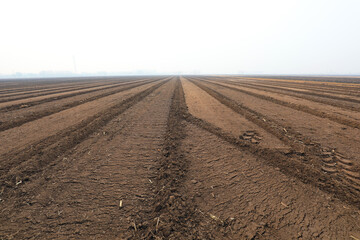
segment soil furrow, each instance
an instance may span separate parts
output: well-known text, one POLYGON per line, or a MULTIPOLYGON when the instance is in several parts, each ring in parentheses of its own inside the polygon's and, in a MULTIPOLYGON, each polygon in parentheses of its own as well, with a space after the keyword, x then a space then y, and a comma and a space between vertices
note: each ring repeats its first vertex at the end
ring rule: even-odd
POLYGON ((88 138, 60 156, 50 165, 46 169, 46 175, 40 174, 32 177, 31 181, 17 185, 18 191, 25 193, 19 197, 4 200, 0 216, 0 233, 0 237, 10 238, 12 234, 16 240, 31 237, 38 239, 117 239, 122 232, 130 227, 129 232, 132 236, 134 223, 139 229, 143 228, 140 224, 151 210, 154 193, 152 191, 155 179, 155 171, 158 167, 158 160, 161 156, 161 152, 172 94, 175 86, 175 81, 171 80, 166 83, 102 127, 98 129, 88 138), (118 206, 122 199, 122 207, 118 206))
POLYGON ((290 149, 274 135, 270 134, 266 131, 247 119, 242 115, 237 113, 223 104, 203 90, 182 77, 182 84, 185 94, 186 102, 189 113, 198 118, 200 118, 220 128, 229 133, 233 136, 238 137, 249 142, 250 143, 258 145, 265 148, 280 149, 287 151, 290 149))
MULTIPOLYGON (((353 111, 360 111, 360 109, 353 106, 351 106, 340 101, 335 101, 329 97, 328 99, 319 98, 313 96, 317 96, 315 93, 311 92, 299 91, 287 89, 283 89, 273 85, 274 86, 268 86, 255 84, 247 82, 247 83, 236 82, 234 81, 222 80, 222 82, 240 86, 247 87, 259 90, 288 95, 288 96, 292 96, 310 100, 312 101, 321 103, 329 105, 336 107, 343 108, 353 111)), ((314 91, 314 89, 311 90, 314 91)))
POLYGON ((0 93, 4 93, 3 94, 0 98, 11 97, 15 97, 21 95, 35 94, 43 92, 57 91, 69 89, 74 89, 87 86, 88 87, 98 87, 102 85, 104 86, 109 84, 113 84, 119 82, 119 81, 112 80, 114 81, 103 80, 105 81, 95 81, 85 82, 77 81, 72 83, 52 84, 41 84, 41 83, 37 86, 36 87, 26 88, 12 89, 0 91, 0 93))
MULTIPOLYGON (((78 86, 70 87, 64 87, 46 90, 37 90, 30 92, 25 92, 15 93, 10 95, 4 95, 0 96, 0 103, 14 101, 18 100, 25 99, 53 94, 70 92, 71 91, 81 90, 95 88, 99 88, 109 86, 115 86, 119 84, 120 83, 110 82, 112 83, 107 83, 87 84, 82 84, 78 86)), ((126 83, 125 81, 122 83, 126 83)))
MULTIPOLYGON (((316 181, 311 182, 323 190, 333 192, 332 186, 337 185, 338 187, 334 194, 341 197, 342 194, 347 194, 343 190, 344 185, 350 195, 345 197, 347 199, 353 204, 359 204, 358 200, 355 199, 359 197, 359 193, 357 184, 348 184, 348 177, 343 172, 335 175, 330 175, 326 172, 322 171, 322 163, 324 148, 319 143, 315 143, 305 136, 302 136, 301 134, 290 129, 286 130, 284 126, 273 120, 257 112, 239 104, 216 91, 205 86, 198 82, 199 81, 189 80, 198 86, 219 101, 236 112, 244 116, 248 119, 275 136, 276 136, 285 143, 290 145, 293 149, 293 151, 285 152, 285 156, 289 157, 292 155, 297 156, 301 161, 301 166, 303 167, 307 166, 314 169, 311 178, 315 176, 316 181), (322 184, 325 181, 321 177, 325 177, 332 180, 324 188, 322 184), (316 178, 316 176, 321 176, 320 179, 316 178), (334 181, 340 182, 335 184, 334 181), (321 175, 317 174, 321 172, 321 175)), ((303 170, 302 174, 299 178, 307 179, 306 174, 307 170, 303 170)), ((283 157, 285 164, 289 164, 291 162, 285 157, 283 157)), ((356 173, 358 169, 357 163, 352 171, 356 173)))
MULTIPOLYGON (((354 90, 353 91, 346 89, 339 90, 335 90, 332 88, 325 88, 313 87, 297 86, 295 90, 295 86, 289 85, 285 85, 274 84, 270 85, 262 83, 252 82, 247 82, 248 84, 253 86, 256 87, 262 87, 267 89, 271 89, 280 91, 285 91, 302 94, 305 92, 312 92, 316 91, 328 94, 335 94, 344 96, 349 97, 353 97, 357 98, 360 97, 359 92, 354 90)), ((242 83, 239 81, 231 81, 234 83, 242 83)))
POLYGON ((160 160, 160 166, 157 172, 157 178, 155 182, 155 199, 153 204, 154 209, 150 218, 154 220, 150 223, 142 224, 139 225, 143 227, 140 231, 136 231, 132 238, 135 239, 214 239, 215 237, 220 239, 225 237, 215 229, 222 228, 216 221, 212 222, 211 218, 202 216, 193 201, 193 195, 184 187, 184 183, 189 163, 181 152, 181 141, 185 138, 183 117, 186 111, 185 100, 180 80, 178 78, 176 88, 173 95, 168 120, 163 151, 163 156, 160 160))
POLYGON ((268 161, 274 161, 271 155, 264 158, 241 149, 215 135, 204 130, 196 125, 189 123, 186 127, 187 136, 184 140, 182 146, 185 157, 191 161, 188 172, 188 180, 186 184, 191 192, 195 193, 195 203, 200 210, 210 216, 228 224, 227 228, 217 230, 226 233, 229 239, 348 239, 360 230, 358 223, 360 218, 360 212, 354 207, 350 206, 328 194, 309 184, 304 184, 290 175, 283 174, 284 169, 277 167, 269 166, 268 161))
MULTIPOLYGON (((268 131, 289 144, 294 143, 292 144, 299 145, 297 144, 303 145, 304 143, 307 145, 316 145, 306 138, 306 136, 302 136, 300 133, 282 125, 278 120, 272 119, 258 111, 255 110, 242 103, 237 102, 226 96, 222 94, 218 91, 208 87, 198 81, 193 81, 198 85, 205 90, 211 95, 227 106, 239 113, 242 114, 250 119, 260 126, 268 130, 268 131)), ((222 85, 217 85, 224 89, 229 89, 230 91, 239 92, 235 89, 223 87, 222 85)), ((270 103, 268 104, 278 105, 266 100, 264 101, 270 103)), ((289 108, 289 110, 294 111, 299 111, 295 109, 289 108)), ((281 109, 283 109, 280 104, 281 109)), ((325 119, 324 117, 320 119, 325 119)))
POLYGON ((356 96, 354 97, 359 97, 360 92, 360 88, 357 88, 353 86, 346 86, 346 84, 336 86, 336 89, 332 86, 324 84, 322 85, 317 84, 313 84, 306 82, 304 82, 308 84, 292 82, 291 81, 287 82, 271 81, 263 80, 259 80, 243 78, 238 78, 212 78, 214 79, 221 80, 226 79, 231 80, 234 82, 244 82, 258 86, 274 87, 278 89, 290 90, 294 90, 302 92, 307 91, 318 91, 326 93, 343 95, 347 97, 356 96))
POLYGON ((11 163, 8 160, 8 164, 3 166, 1 170, 2 174, 1 175, 2 186, 9 190, 11 189, 15 189, 17 183, 21 178, 24 182, 32 175, 41 171, 44 167, 48 165, 59 155, 74 147, 89 136, 99 128, 107 124, 112 119, 146 97, 166 82, 167 81, 163 81, 133 96, 126 99, 110 108, 103 111, 67 129, 61 131, 55 135, 47 137, 37 143, 27 147, 19 153, 12 153, 12 155, 5 155, 3 159, 11 159, 11 163), (25 162, 26 160, 26 164, 21 164, 25 162))
POLYGON ((356 103, 306 94, 302 92, 357 99, 358 97, 340 93, 346 90, 355 95, 360 88, 354 79, 349 79, 353 84, 323 77, 259 76, 212 75, 206 76, 193 75, 184 77, 156 76, 76 78, 17 80, 0 82, 1 92, 16 97, 44 94, 43 96, 1 104, 7 106, 77 93, 73 96, 28 106, 0 114, 0 239, 146 239, 151 240, 180 239, 360 239, 360 151, 357 146, 360 139, 360 129, 329 119, 335 116, 355 122, 360 119, 356 112, 340 105, 357 107, 356 103), (335 106, 310 100, 312 98, 339 105, 335 106), (78 91, 65 90, 85 87, 78 91), (52 95, 52 91, 65 91, 52 95), (78 93, 95 90, 86 94, 78 93), (1 131, 5 125, 9 129, 1 131))
POLYGON ((225 96, 214 90, 209 88, 198 81, 188 78, 187 79, 216 99, 226 106, 230 108, 236 112, 242 115, 247 119, 265 130, 271 134, 275 136, 286 144, 289 145, 301 153, 301 147, 299 147, 299 143, 295 142, 289 134, 296 136, 296 133, 289 133, 284 131, 284 127, 280 125, 273 120, 268 119, 267 117, 241 104, 235 102, 225 96))
POLYGON ((266 164, 280 169, 282 173, 291 177, 295 177, 304 183, 313 185, 328 193, 332 194, 338 198, 360 209, 360 192, 352 185, 346 184, 345 179, 341 179, 335 178, 323 172, 319 166, 319 164, 315 165, 310 163, 317 162, 321 162, 317 156, 298 156, 298 154, 290 153, 285 153, 278 150, 266 149, 251 144, 246 141, 236 138, 223 131, 223 130, 211 124, 193 116, 187 113, 185 118, 188 122, 197 126, 213 134, 227 142, 235 146, 239 149, 250 153, 261 158, 266 164))
MULTIPOLYGON (((47 83, 34 83, 32 84, 36 86, 26 86, 26 82, 16 81, 10 81, 12 82, 8 82, 1 84, 2 88, 2 90, 0 90, 0 93, 9 94, 13 94, 19 92, 29 92, 33 91, 46 90, 54 88, 68 87, 73 86, 79 86, 85 83, 81 83, 81 81, 65 82, 56 82, 51 84, 47 83), (11 83, 12 83, 16 86, 15 87, 11 87, 11 83)), ((89 85, 92 82, 88 82, 89 85)))
POLYGON ((271 82, 282 82, 300 84, 310 84, 332 86, 337 86, 344 87, 359 88, 360 86, 359 81, 360 83, 359 78, 350 79, 348 78, 333 78, 321 77, 317 78, 311 77, 293 77, 295 76, 287 77, 265 78, 262 76, 258 77, 254 76, 243 76, 240 78, 243 78, 253 80, 271 82))
POLYGON ((99 83, 99 79, 103 83, 108 83, 112 82, 115 83, 120 81, 129 80, 138 80, 142 79, 147 76, 128 76, 124 77, 116 76, 112 77, 105 76, 101 77, 87 77, 65 78, 59 78, 37 79, 18 80, 4 81, 0 81, 0 84, 4 90, 0 90, 1 93, 10 92, 28 91, 45 90, 53 88, 64 87, 68 87, 72 86, 73 87, 80 86, 86 84, 94 84, 99 83))
POLYGON ((360 130, 356 128, 350 128, 325 118, 321 118, 304 112, 289 108, 246 94, 232 90, 233 89, 225 88, 219 86, 215 87, 209 84, 203 83, 208 87, 215 90, 235 102, 235 103, 255 111, 266 117, 266 122, 269 120, 277 122, 278 125, 284 127, 283 131, 286 135, 289 131, 292 136, 297 136, 300 143, 303 144, 308 145, 312 143, 323 147, 344 155, 358 165, 360 162, 358 149, 356 143, 360 141, 360 130))
POLYGON ((39 92, 44 91, 50 91, 63 89, 68 88, 73 88, 85 86, 90 86, 94 87, 103 85, 103 86, 111 84, 121 83, 122 82, 124 83, 130 81, 136 81, 149 78, 145 76, 143 77, 138 76, 138 77, 133 76, 133 77, 128 76, 126 77, 97 77, 93 79, 89 80, 82 79, 82 80, 69 81, 57 82, 52 80, 47 83, 38 82, 35 86, 29 87, 24 87, 12 89, 4 90, 0 90, 0 93, 4 93, 5 95, 16 94, 27 94, 39 92))
POLYGON ((33 113, 34 114, 29 115, 25 115, 21 117, 17 117, 17 118, 7 122, 0 122, 0 132, 9 129, 20 126, 28 122, 33 121, 52 114, 57 113, 64 110, 89 102, 97 100, 101 98, 105 97, 131 89, 142 85, 151 83, 152 82, 158 81, 159 80, 155 80, 153 81, 149 81, 138 83, 125 84, 128 85, 132 85, 127 87, 126 87, 115 90, 97 95, 81 100, 76 101, 60 106, 56 106, 50 109, 46 109, 42 111, 33 113))
MULTIPOLYGON (((0 109, 0 113, 2 112, 6 112, 16 110, 18 109, 31 107, 37 105, 44 103, 50 102, 56 100, 60 100, 66 98, 72 97, 77 95, 81 95, 94 92, 99 91, 99 89, 93 89, 91 90, 85 91, 78 93, 80 92, 71 93, 53 97, 45 98, 40 100, 25 102, 4 107, 0 109)), ((100 90, 115 88, 119 86, 110 86, 108 87, 103 88, 100 90)), ((134 84, 130 82, 128 83, 124 83, 118 84, 121 86, 132 84, 134 84)))
MULTIPOLYGON (((26 123, 21 126, 0 132, 0 138, 4 140, 0 146, 0 155, 9 154, 16 154, 16 152, 21 152, 24 148, 41 140, 49 136, 55 135, 59 132, 83 121, 105 110, 110 108, 128 98, 149 88, 157 83, 150 83, 118 93, 93 101, 82 104, 42 118, 26 123), (27 136, 25 139, 18 136, 27 136)), ((50 108, 55 105, 48 105, 41 109, 50 108)), ((0 166, 2 165, 2 161, 0 161, 0 166)))
POLYGON ((206 82, 219 86, 231 89, 232 90, 240 92, 259 98, 287 107, 304 112, 323 118, 327 118, 335 122, 351 127, 360 129, 360 122, 348 119, 346 119, 339 117, 335 115, 320 111, 317 110, 304 105, 301 105, 283 101, 269 96, 266 96, 241 89, 225 85, 210 81, 206 81, 206 82))

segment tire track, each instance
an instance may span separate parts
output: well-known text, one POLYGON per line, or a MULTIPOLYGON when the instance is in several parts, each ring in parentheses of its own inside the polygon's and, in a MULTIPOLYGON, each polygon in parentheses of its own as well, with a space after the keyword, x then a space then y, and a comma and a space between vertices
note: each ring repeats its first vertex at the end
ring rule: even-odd
POLYGON ((322 162, 323 154, 327 149, 322 147, 320 144, 311 142, 310 140, 298 133, 291 130, 287 130, 277 122, 269 119, 265 116, 237 103, 223 95, 203 85, 197 81, 189 80, 229 108, 242 115, 262 128, 275 136, 294 149, 289 152, 283 152, 266 149, 262 149, 255 145, 255 146, 229 135, 212 125, 187 113, 187 120, 192 123, 221 137, 225 140, 238 146, 244 150, 249 149, 254 154, 260 155, 264 159, 274 166, 283 170, 285 174, 296 176, 305 183, 310 183, 327 192, 332 193, 339 198, 347 201, 355 206, 360 207, 360 198, 359 186, 356 182, 359 168, 352 163, 353 168, 347 171, 336 174, 330 174, 324 170, 322 162), (349 185, 349 181, 354 180, 349 185))
POLYGON ((139 102, 168 81, 164 79, 162 82, 158 83, 154 86, 150 87, 143 91, 134 95, 111 107, 73 126, 63 130, 57 134, 46 138, 30 146, 26 147, 23 151, 15 153, 8 154, 2 157, 1 161, 3 162, 7 161, 6 165, 0 169, 1 175, 2 190, 3 194, 11 194, 11 189, 14 192, 19 181, 23 182, 28 181, 30 177, 34 174, 41 172, 43 168, 49 164, 60 155, 77 145, 98 129, 107 124, 112 119, 122 113, 135 104, 139 102))
MULTIPOLYGON (((93 89, 91 90, 82 92, 78 93, 78 92, 52 97, 47 98, 39 100, 32 101, 19 103, 20 104, 16 104, 4 107, 0 109, 0 113, 2 112, 6 112, 16 110, 23 108, 27 108, 30 107, 44 103, 50 102, 55 100, 59 100, 79 95, 83 95, 85 94, 94 92, 99 91, 99 89, 93 89)), ((101 90, 105 90, 118 87, 119 86, 110 86, 102 89, 101 90)), ((118 85, 120 86, 128 85, 130 84, 134 84, 130 82, 128 83, 124 84, 122 83, 118 85)))
POLYGON ((124 85, 130 85, 130 86, 119 89, 101 94, 88 98, 81 100, 75 101, 68 104, 62 105, 64 106, 52 107, 54 108, 43 110, 45 111, 35 112, 34 114, 28 115, 23 116, 8 122, 0 122, 0 132, 3 131, 16 127, 18 127, 26 123, 39 119, 43 117, 48 116, 73 107, 89 102, 97 100, 101 98, 109 96, 118 93, 143 85, 158 81, 162 81, 160 80, 153 80, 151 81, 146 81, 139 83, 131 83, 124 85))
POLYGON ((250 95, 238 94, 233 90, 221 87, 217 88, 211 85, 205 84, 205 85, 221 94, 221 93, 235 103, 235 104, 242 105, 246 103, 246 107, 256 110, 264 116, 268 116, 270 118, 265 120, 267 122, 272 121, 277 123, 280 127, 284 127, 283 131, 284 135, 291 135, 293 139, 298 140, 299 144, 304 145, 303 149, 309 152, 313 152, 319 155, 323 147, 329 147, 333 150, 339 151, 345 153, 353 158, 358 160, 357 149, 356 143, 359 136, 353 133, 360 131, 355 128, 345 128, 343 124, 339 124, 325 118, 321 118, 308 114, 304 114, 300 111, 295 111, 290 108, 284 108, 280 105, 275 104, 265 100, 259 99, 250 95), (315 146, 319 146, 321 148, 315 149, 317 151, 309 151, 309 148, 313 150, 315 146), (333 131, 334 139, 329 133, 333 131), (297 121, 292 121, 289 119, 297 119, 297 121), (322 146, 314 141, 320 142, 323 146, 322 146), (339 138, 339 142, 335 140, 339 138), (303 118, 304 115, 308 117, 303 118), (326 135, 326 138, 322 137, 326 135), (274 110, 269 110, 269 108, 274 110))
MULTIPOLYGON (((319 153, 321 149, 319 145, 311 142, 310 140, 303 136, 299 133, 294 131, 291 129, 287 129, 275 120, 274 119, 270 119, 266 116, 247 107, 234 101, 215 90, 204 85, 198 81, 190 80, 192 82, 226 106, 227 106, 236 112, 242 115, 249 120, 253 122, 262 128, 275 136, 286 144, 290 145, 299 155, 303 155, 306 151, 319 153), (309 145, 306 147, 303 145, 309 145), (316 149, 314 152, 314 148, 316 149)), ((229 89, 234 90, 230 86, 229 89)), ((219 86, 223 87, 222 85, 219 86)))
POLYGON ((184 183, 189 162, 181 152, 181 140, 185 137, 183 120, 186 107, 181 83, 178 78, 172 100, 168 120, 163 151, 163 156, 160 160, 160 167, 157 173, 157 179, 155 183, 155 199, 153 204, 154 208, 149 219, 155 219, 149 224, 148 222, 139 224, 138 227, 134 226, 130 231, 136 230, 131 239, 214 239, 214 235, 220 239, 224 237, 218 233, 217 228, 224 228, 217 223, 209 221, 210 218, 201 215, 195 204, 191 195, 185 188, 184 183))
MULTIPOLYGON (((358 162, 358 149, 356 144, 359 139, 357 134, 360 129, 354 128, 348 128, 343 125, 324 118, 320 118, 315 116, 278 105, 265 100, 259 99, 255 97, 237 92, 230 89, 219 87, 215 87, 209 84, 203 84, 225 96, 239 105, 243 105, 256 111, 269 118, 268 120, 277 122, 280 126, 284 127, 284 134, 288 134, 290 131, 292 136, 297 138, 301 144, 305 146, 304 149, 314 146, 328 147, 332 150, 338 151, 345 154, 358 162)), ((320 155, 321 148, 315 151, 310 151, 320 155)))
POLYGON ((243 116, 235 112, 231 109, 225 106, 206 92, 184 78, 181 78, 182 86, 184 90, 187 105, 189 113, 196 117, 213 124, 234 136, 246 140, 250 143, 258 145, 264 148, 281 149, 287 152, 290 148, 282 142, 276 137, 264 130, 260 128, 252 122, 248 120, 243 116))
POLYGON ((281 172, 288 176, 295 177, 304 183, 313 185, 328 193, 335 195, 338 198, 360 209, 360 182, 358 177, 353 177, 354 173, 358 175, 356 170, 349 171, 347 175, 342 174, 337 175, 331 175, 321 167, 320 168, 308 162, 321 162, 317 156, 308 156, 302 157, 292 153, 285 153, 277 150, 269 149, 263 149, 244 140, 239 139, 232 136, 213 125, 200 119, 195 117, 188 113, 185 115, 185 119, 190 123, 213 134, 243 151, 249 152, 254 155, 261 158, 265 163, 276 168, 279 168, 281 172))
POLYGON ((261 114, 241 104, 235 102, 229 98, 195 80, 188 78, 188 80, 203 90, 223 104, 239 114, 244 116, 248 120, 254 123, 276 137, 287 145, 291 146, 294 149, 300 154, 303 154, 303 149, 299 141, 292 139, 298 134, 289 130, 284 131, 284 127, 279 124, 273 120, 268 119, 267 116, 261 114))
POLYGON ((211 84, 219 86, 250 95, 267 101, 287 107, 300 111, 314 115, 322 118, 326 118, 332 121, 351 127, 356 128, 360 128, 360 124, 358 121, 354 121, 347 119, 346 119, 330 114, 313 109, 306 106, 287 102, 267 96, 262 95, 251 92, 245 90, 232 87, 213 82, 209 81, 205 81, 211 84))
POLYGON ((354 162, 350 159, 346 158, 345 156, 330 149, 325 148, 321 150, 322 164, 322 168, 321 166, 322 171, 334 177, 339 177, 343 180, 346 185, 350 186, 360 192, 360 170, 359 166, 356 166, 354 162))
POLYGON ((278 168, 264 164, 265 159, 239 149, 233 145, 195 125, 189 123, 186 128, 187 136, 183 142, 184 155, 192 162, 189 167, 187 184, 192 192, 196 193, 195 199, 201 211, 211 213, 223 221, 231 220, 228 229, 229 239, 348 239, 349 235, 360 230, 360 226, 356 226, 360 219, 360 211, 331 196, 308 184, 303 184, 299 181, 280 172, 278 168))

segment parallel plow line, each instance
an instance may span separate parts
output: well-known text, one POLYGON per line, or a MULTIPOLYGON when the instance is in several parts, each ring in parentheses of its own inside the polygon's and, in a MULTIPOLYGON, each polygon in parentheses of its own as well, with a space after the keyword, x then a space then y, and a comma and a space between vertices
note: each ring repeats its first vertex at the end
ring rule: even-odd
MULTIPOLYGON (((274 89, 278 90, 289 91, 296 93, 302 94, 302 93, 310 91, 316 91, 324 93, 329 94, 329 98, 331 98, 331 96, 335 94, 347 96, 351 98, 354 97, 360 97, 360 90, 356 91, 357 90, 341 89, 342 90, 331 88, 324 88, 309 86, 303 86, 283 85, 276 85, 278 84, 268 85, 263 83, 247 82, 247 84, 255 86, 274 89)), ((231 81, 234 83, 244 83, 240 81, 234 82, 236 81, 231 81)))
MULTIPOLYGON (((193 116, 188 112, 184 114, 186 120, 208 131, 237 146, 243 150, 247 150, 268 162, 272 165, 280 168, 285 174, 296 177, 305 183, 310 183, 327 192, 331 193, 344 200, 360 208, 360 182, 357 176, 359 169, 353 162, 349 163, 352 165, 351 169, 339 171, 333 174, 324 170, 324 159, 328 153, 320 144, 311 142, 311 140, 294 131, 290 130, 284 131, 284 127, 275 121, 269 119, 265 116, 239 104, 218 92, 203 85, 197 81, 191 80, 190 81, 216 99, 221 103, 260 127, 288 145, 292 147, 293 150, 289 152, 283 152, 279 150, 263 149, 255 145, 250 144, 246 141, 232 137, 213 125, 193 116)), ((334 153, 329 157, 336 158, 338 154, 334 153)))
POLYGON ((19 104, 10 105, 2 108, 0 108, 0 113, 3 112, 7 112, 20 109, 26 107, 26 108, 30 107, 44 103, 50 102, 55 100, 59 100, 75 96, 82 95, 94 92, 101 90, 105 90, 118 87, 125 86, 131 84, 135 84, 131 82, 127 82, 126 84, 122 83, 117 86, 111 86, 100 89, 94 89, 78 93, 78 92, 67 94, 66 94, 59 96, 51 97, 39 100, 32 101, 19 103, 19 104))
MULTIPOLYGON (((290 82, 267 81, 261 80, 257 80, 245 78, 238 78, 234 77, 230 78, 235 80, 234 82, 242 82, 251 83, 263 86, 275 86, 281 88, 292 88, 306 90, 318 90, 324 92, 333 94, 334 93, 335 93, 352 96, 359 96, 360 92, 360 84, 358 88, 357 87, 345 86, 346 85, 340 86, 336 86, 336 89, 334 86, 330 85, 324 85, 312 84, 305 81, 302 84, 290 82)), ((207 77, 210 79, 215 79, 219 80, 220 78, 207 77)))
POLYGON ((263 149, 244 140, 238 139, 226 133, 217 127, 201 119, 195 117, 189 113, 186 105, 184 93, 182 86, 179 79, 173 96, 168 119, 168 123, 166 135, 164 140, 163 157, 159 160, 160 166, 158 170, 154 190, 156 198, 153 201, 153 210, 143 222, 136 224, 128 229, 127 239, 224 239, 231 236, 231 230, 228 221, 210 217, 209 213, 205 213, 198 209, 191 196, 184 185, 186 179, 189 163, 181 151, 182 140, 186 137, 184 121, 207 131, 225 141, 233 145, 242 151, 246 151, 263 160, 265 163, 278 168, 285 174, 292 177, 296 177, 306 184, 311 184, 359 208, 360 204, 359 196, 360 192, 355 191, 350 187, 342 182, 327 175, 318 168, 303 162, 304 160, 295 153, 284 153, 276 150, 268 149, 263 149), (196 232, 194 226, 200 227, 196 232))
POLYGON ((30 98, 49 95, 51 94, 64 93, 71 91, 83 90, 84 89, 99 88, 109 86, 111 85, 116 86, 122 83, 126 83, 130 81, 125 81, 123 82, 117 82, 119 83, 113 82, 109 83, 85 84, 81 84, 74 86, 69 87, 69 86, 60 87, 56 88, 44 89, 39 89, 31 91, 25 92, 17 92, 10 94, 5 94, 0 96, 0 103, 13 101, 30 98))
POLYGON ((159 161, 160 165, 157 175, 157 179, 155 183, 155 198, 153 202, 154 208, 149 217, 150 224, 147 220, 128 229, 128 235, 130 239, 214 239, 214 234, 219 234, 216 239, 223 239, 224 235, 220 235, 219 227, 226 230, 227 224, 226 222, 219 223, 204 213, 198 210, 191 195, 189 195, 184 185, 189 163, 181 151, 181 142, 186 136, 184 132, 184 122, 186 111, 186 107, 181 82, 177 79, 177 85, 173 95, 169 114, 168 118, 167 129, 164 141, 164 146, 162 150, 163 156, 159 161), (206 227, 200 223, 206 223, 206 227))
POLYGON ((38 81, 40 79, 34 79, 35 81, 28 80, 24 81, 13 80, 5 82, 0 82, 0 87, 4 88, 0 92, 1 93, 15 93, 21 91, 28 92, 30 91, 56 89, 54 88, 66 87, 73 86, 71 87, 81 86, 85 84, 89 85, 90 84, 97 84, 104 80, 104 83, 115 83, 121 81, 121 82, 144 79, 144 77, 115 77, 117 76, 111 77, 106 77, 108 76, 103 77, 99 76, 100 77, 76 77, 72 79, 66 78, 67 80, 55 78, 50 78, 45 81, 42 80, 38 81), (17 83, 13 87, 9 87, 10 83, 17 83))
POLYGON ((300 83, 301 84, 308 83, 320 85, 323 84, 336 86, 345 87, 353 87, 357 88, 360 87, 360 83, 356 82, 340 82, 341 78, 315 78, 307 78, 306 80, 299 78, 301 79, 295 79, 273 78, 247 77, 240 77, 242 78, 254 80, 272 81, 279 82, 280 82, 300 83), (334 81, 325 81, 330 79, 334 81), (314 79, 316 79, 319 81, 314 81, 314 79))
MULTIPOLYGON (((290 89, 282 89, 275 86, 269 86, 261 85, 250 83, 246 83, 236 82, 227 80, 223 80, 221 81, 232 85, 246 87, 263 91, 266 91, 284 95, 297 97, 300 98, 308 100, 325 104, 333 106, 347 109, 353 111, 360 111, 360 109, 359 108, 355 108, 348 105, 342 104, 338 102, 334 102, 328 101, 325 99, 320 99, 315 97, 327 98, 331 100, 343 101, 344 100, 335 99, 330 96, 324 97, 323 94, 312 93, 308 92, 298 91, 290 89), (287 93, 285 93, 280 91, 284 91, 287 93), (303 96, 303 95, 307 95, 308 96, 303 96)), ((348 99, 351 101, 349 102, 356 101, 360 102, 360 100, 352 99, 348 99)), ((212 81, 214 80, 209 80, 210 81, 214 82, 212 81)))
POLYGON ((107 92, 81 100, 76 101, 66 104, 62 106, 55 107, 41 111, 33 113, 30 115, 26 115, 24 116, 8 122, 4 122, 0 123, 0 132, 3 131, 16 127, 20 126, 26 123, 48 116, 79 105, 93 101, 115 94, 138 87, 143 85, 153 83, 151 82, 160 81, 158 80, 152 80, 154 81, 150 81, 138 83, 130 83, 125 85, 132 85, 127 87, 122 88, 109 92, 107 92))
POLYGON ((211 84, 219 86, 250 95, 255 97, 261 99, 280 105, 291 108, 295 110, 301 111, 318 117, 325 118, 326 118, 334 122, 351 127, 360 129, 360 122, 352 120, 346 119, 330 114, 313 109, 306 106, 287 102, 267 96, 262 95, 251 92, 245 90, 232 87, 213 82, 209 81, 203 80, 211 84))
POLYGON ((153 92, 167 82, 167 79, 159 83, 144 90, 99 113, 86 119, 81 122, 61 131, 54 135, 50 136, 31 145, 20 151, 8 153, 1 156, 0 160, 3 164, 0 170, 0 178, 2 187, 6 189, 3 194, 9 195, 16 194, 21 194, 16 192, 16 183, 17 179, 29 179, 32 175, 40 173, 44 168, 66 152, 89 137, 93 133, 117 116, 121 114, 153 92), (26 163, 24 168, 22 163, 26 163))

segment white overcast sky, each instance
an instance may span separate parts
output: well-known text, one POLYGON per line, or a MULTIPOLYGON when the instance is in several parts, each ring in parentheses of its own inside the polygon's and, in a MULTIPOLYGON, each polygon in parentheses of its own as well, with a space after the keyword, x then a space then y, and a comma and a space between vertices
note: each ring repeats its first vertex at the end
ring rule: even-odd
POLYGON ((0 74, 11 74, 16 72, 35 73, 42 71, 74 71, 73 59, 75 58, 78 72, 96 72, 100 71, 117 72, 143 70, 156 71, 160 73, 240 73, 299 74, 349 74, 360 73, 360 0, 254 0, 220 1, 184 0, 179 1, 137 0, 83 0, 0 0, 0 74))

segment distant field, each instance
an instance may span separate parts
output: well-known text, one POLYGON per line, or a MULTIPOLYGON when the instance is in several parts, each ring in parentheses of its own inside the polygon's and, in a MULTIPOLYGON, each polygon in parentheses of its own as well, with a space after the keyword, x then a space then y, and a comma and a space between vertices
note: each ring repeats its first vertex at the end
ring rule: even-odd
POLYGON ((360 77, 242 76, 155 76, 72 78, 20 80, 0 80, 0 239, 266 239, 360 239, 360 77))

